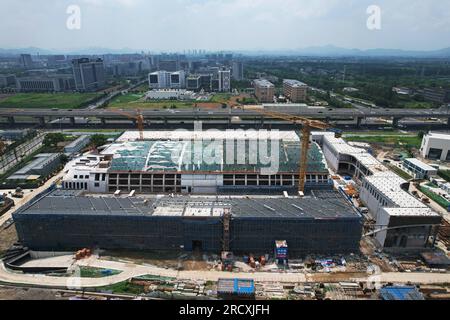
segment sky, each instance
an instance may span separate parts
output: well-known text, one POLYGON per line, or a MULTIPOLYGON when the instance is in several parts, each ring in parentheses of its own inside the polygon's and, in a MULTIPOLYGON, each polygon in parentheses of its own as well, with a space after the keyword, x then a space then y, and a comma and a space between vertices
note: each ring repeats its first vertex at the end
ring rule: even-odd
POLYGON ((341 47, 362 49, 381 48, 413 50, 432 50, 450 47, 450 0, 0 0, 0 48, 18 48, 33 47, 62 50, 98 47, 116 49, 128 48, 136 50, 161 51, 182 51, 191 49, 216 50, 292 50, 314 46, 332 45, 341 47), (371 30, 367 29, 367 7, 377 5, 381 10, 381 30, 371 30), (67 9, 71 4, 80 7, 80 29, 72 30, 67 29, 67 9))

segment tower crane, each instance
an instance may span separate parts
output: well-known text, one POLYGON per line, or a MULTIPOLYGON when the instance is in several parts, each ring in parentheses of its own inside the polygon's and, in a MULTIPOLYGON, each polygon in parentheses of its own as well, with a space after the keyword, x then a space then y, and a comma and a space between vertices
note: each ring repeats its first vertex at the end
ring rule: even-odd
MULTIPOLYGON (((268 118, 285 120, 292 123, 301 125, 301 150, 300 154, 299 175, 299 182, 298 189, 299 193, 305 193, 306 177, 308 162, 308 156, 310 147, 311 133, 312 129, 328 130, 332 128, 330 125, 324 122, 307 118, 284 113, 276 112, 263 109, 255 108, 249 108, 245 110, 255 111, 263 115, 268 118)), ((338 133, 335 134, 339 135, 338 133)))
POLYGON ((130 114, 121 110, 111 110, 111 112, 125 116, 130 119, 132 119, 136 121, 140 137, 140 141, 143 141, 144 139, 144 124, 145 120, 142 112, 140 109, 136 109, 136 114, 130 114))

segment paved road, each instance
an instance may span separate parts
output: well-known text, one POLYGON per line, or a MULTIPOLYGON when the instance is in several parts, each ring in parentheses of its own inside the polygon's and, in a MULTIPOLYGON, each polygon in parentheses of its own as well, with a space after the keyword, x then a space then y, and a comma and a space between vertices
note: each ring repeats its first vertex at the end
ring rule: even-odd
MULTIPOLYGON (((220 278, 252 278, 258 282, 271 282, 304 283, 312 276, 301 273, 272 273, 268 272, 254 273, 231 273, 215 271, 179 271, 152 266, 110 261, 106 261, 100 260, 95 257, 76 262, 77 265, 118 270, 122 271, 120 274, 108 277, 100 278, 83 278, 73 277, 69 278, 55 277, 51 277, 43 275, 32 275, 13 273, 5 269, 3 263, 0 267, 0 281, 11 284, 24 284, 47 287, 67 288, 74 289, 101 287, 125 281, 131 278, 146 275, 151 275, 181 279, 211 281, 216 281, 220 278)), ((399 283, 412 283, 429 284, 450 283, 450 274, 412 273, 381 273, 383 274, 361 278, 353 278, 349 277, 348 281, 388 283, 388 282, 399 283)))
MULTIPOLYGON (((15 204, 15 206, 0 217, 0 226, 5 222, 12 217, 12 213, 14 212, 24 205, 34 197, 47 189, 56 181, 64 176, 64 172, 60 172, 59 174, 55 176, 50 179, 42 186, 38 188, 33 190, 33 193, 28 190, 24 190, 24 197, 21 199, 14 198, 15 204)), ((5 192, 4 189, 3 192, 5 192)))
MULTIPOLYGON (((449 118, 449 113, 445 110, 395 109, 380 109, 360 108, 356 109, 312 108, 305 108, 300 110, 296 108, 291 114, 320 118, 334 118, 338 119, 348 117, 390 117, 388 118, 396 117, 403 118, 407 117, 416 118, 449 118)), ((127 119, 127 117, 111 110, 105 109, 94 109, 90 110, 86 109, 62 110, 42 109, 2 109, 0 111, 0 117, 22 116, 37 117, 98 117, 112 119, 127 119)), ((227 109, 209 110, 190 108, 189 109, 169 110, 143 110, 142 112, 145 118, 160 117, 170 117, 174 118, 185 117, 232 117, 236 116, 261 117, 260 113, 254 111, 237 109, 227 109)), ((134 112, 130 109, 129 114, 134 112)))

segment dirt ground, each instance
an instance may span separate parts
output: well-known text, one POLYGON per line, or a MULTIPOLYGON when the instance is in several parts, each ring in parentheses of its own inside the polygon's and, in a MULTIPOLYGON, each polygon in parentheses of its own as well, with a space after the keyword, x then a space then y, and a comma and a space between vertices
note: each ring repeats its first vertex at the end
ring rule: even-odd
POLYGON ((338 273, 321 273, 313 274, 308 276, 308 282, 332 283, 341 282, 345 282, 355 278, 363 278, 367 277, 367 273, 363 272, 340 272, 338 273))
POLYGON ((10 288, 0 286, 0 300, 60 300, 62 299, 57 292, 51 290, 47 290, 30 288, 10 288))
POLYGON ((0 254, 7 250, 8 249, 18 240, 17 237, 15 226, 14 225, 12 226, 6 230, 1 230, 0 228, 0 254))
POLYGON ((101 254, 101 258, 106 260, 110 259, 115 260, 120 260, 131 261, 138 264, 147 264, 165 268, 179 269, 192 271, 199 270, 209 270, 210 266, 207 262, 203 260, 203 256, 199 255, 189 254, 185 252, 135 252, 113 251, 107 251, 101 254))

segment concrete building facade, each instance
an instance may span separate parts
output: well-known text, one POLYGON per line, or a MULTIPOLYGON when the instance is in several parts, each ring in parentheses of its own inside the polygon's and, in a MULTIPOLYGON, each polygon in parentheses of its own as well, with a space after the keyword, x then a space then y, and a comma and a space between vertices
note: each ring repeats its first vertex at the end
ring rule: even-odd
POLYGON ((255 90, 255 95, 259 102, 265 102, 270 103, 274 102, 275 91, 275 87, 272 83, 267 80, 263 79, 258 79, 253 81, 254 86, 255 90))
POLYGON ((308 85, 304 83, 297 80, 292 80, 288 79, 283 81, 283 88, 284 96, 289 99, 292 103, 305 102, 307 99, 307 95, 308 85))
POLYGON ((440 133, 436 133, 430 132, 424 136, 420 150, 422 157, 426 159, 445 161, 450 161, 450 134, 440 133))
POLYGON ((96 91, 103 88, 106 84, 106 79, 105 74, 104 63, 102 59, 96 59, 82 58, 72 60, 72 66, 75 83, 76 90, 81 91, 96 91))

